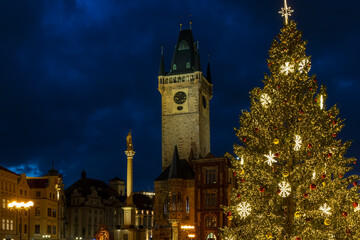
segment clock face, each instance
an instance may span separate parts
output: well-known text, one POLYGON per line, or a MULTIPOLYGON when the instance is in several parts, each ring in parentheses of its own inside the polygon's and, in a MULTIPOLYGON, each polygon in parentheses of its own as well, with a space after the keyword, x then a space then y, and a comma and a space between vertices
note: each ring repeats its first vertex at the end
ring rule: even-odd
POLYGON ((187 97, 185 93, 185 92, 180 91, 176 93, 175 92, 174 98, 174 102, 178 104, 182 104, 186 101, 187 97))
POLYGON ((205 96, 202 96, 202 103, 204 108, 206 108, 206 102, 207 104, 205 96))

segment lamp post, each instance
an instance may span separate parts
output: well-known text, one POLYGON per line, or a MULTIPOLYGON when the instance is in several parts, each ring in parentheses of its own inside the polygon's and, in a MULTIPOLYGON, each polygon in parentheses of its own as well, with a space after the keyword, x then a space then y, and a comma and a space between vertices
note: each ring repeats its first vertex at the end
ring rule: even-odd
MULTIPOLYGON (((34 203, 31 201, 24 203, 26 202, 18 202, 14 201, 8 204, 8 208, 11 209, 17 210, 18 214, 19 212, 19 210, 26 210, 26 211, 30 209, 30 208, 34 206, 34 203)), ((20 216, 20 230, 19 228, 20 234, 20 240, 22 240, 22 216, 20 216)), ((27 231, 29 237, 30 231, 30 226, 28 226, 27 231)), ((16 222, 16 229, 18 224, 16 222)), ((21 212, 20 213, 21 215, 21 212)))

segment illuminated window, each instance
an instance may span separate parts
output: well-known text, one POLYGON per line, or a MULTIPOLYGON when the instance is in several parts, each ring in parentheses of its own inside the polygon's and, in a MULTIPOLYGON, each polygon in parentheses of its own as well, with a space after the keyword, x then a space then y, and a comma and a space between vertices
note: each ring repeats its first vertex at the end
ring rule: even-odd
POLYGON ((186 64, 186 68, 190 68, 190 62, 187 62, 186 64))
MULTIPOLYGON (((10 220, 10 230, 11 230, 15 229, 13 228, 14 226, 13 227, 14 223, 13 220, 10 220)), ((21 226, 20 225, 20 227, 21 227, 21 226)), ((21 232, 21 229, 20 230, 21 232)))
POLYGON ((182 51, 180 50, 185 50, 189 49, 189 45, 188 42, 187 42, 184 40, 180 42, 178 49, 178 50, 182 51))
POLYGON ((205 219, 205 227, 211 227, 211 220, 210 216, 206 216, 205 219))
POLYGON ((177 70, 177 68, 176 64, 173 64, 173 70, 177 70))
POLYGON ((2 219, 2 230, 5 230, 5 219, 2 219))
POLYGON ((216 216, 212 216, 211 219, 211 227, 217 227, 217 217, 216 216))
POLYGON ((4 199, 2 199, 2 208, 6 208, 6 200, 4 199))
POLYGON ((217 178, 216 174, 216 170, 215 168, 213 169, 206 169, 206 184, 212 184, 216 183, 217 178))
POLYGON ((189 201, 189 197, 187 197, 186 200, 186 214, 189 214, 189 208, 190 210, 189 201))
POLYGON ((206 240, 216 240, 217 239, 215 234, 213 233, 212 233, 208 234, 208 236, 206 238, 206 240))
POLYGON ((10 230, 9 229, 10 222, 8 218, 6 221, 6 230, 10 230))

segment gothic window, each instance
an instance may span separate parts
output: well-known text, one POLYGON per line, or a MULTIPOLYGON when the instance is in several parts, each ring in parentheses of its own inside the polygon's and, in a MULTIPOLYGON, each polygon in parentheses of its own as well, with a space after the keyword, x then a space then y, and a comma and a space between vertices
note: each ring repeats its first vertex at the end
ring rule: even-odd
POLYGON ((182 79, 182 82, 185 82, 185 77, 183 75, 182 79))
POLYGON ((173 64, 173 70, 177 70, 177 68, 176 64, 173 64))
POLYGON ((205 219, 205 227, 211 227, 211 220, 210 216, 206 216, 205 219))
POLYGON ((172 195, 172 205, 171 208, 172 206, 172 211, 176 211, 176 195, 174 192, 172 195))
POLYGON ((187 62, 186 64, 186 68, 190 68, 190 62, 187 62))
POLYGON ((215 215, 211 217, 211 227, 217 227, 217 218, 215 215))
POLYGON ((178 50, 185 50, 189 49, 189 46, 188 41, 187 43, 184 39, 183 41, 181 41, 179 45, 178 50))
POLYGON ((189 197, 187 197, 186 200, 186 214, 189 214, 190 207, 189 204, 189 197))
POLYGON ((217 238, 215 234, 213 233, 211 233, 207 235, 206 240, 216 240, 217 238))

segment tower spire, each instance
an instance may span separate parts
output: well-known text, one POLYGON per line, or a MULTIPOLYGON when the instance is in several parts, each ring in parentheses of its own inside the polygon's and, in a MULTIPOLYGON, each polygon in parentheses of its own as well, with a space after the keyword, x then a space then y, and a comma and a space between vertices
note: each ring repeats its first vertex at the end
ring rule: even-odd
POLYGON ((295 11, 290 8, 292 7, 288 7, 287 2, 287 0, 284 0, 284 7, 280 9, 282 10, 278 12, 282 15, 281 16, 285 18, 285 25, 289 24, 288 23, 288 17, 292 15, 290 14, 294 12, 295 11))
POLYGON ((161 57, 159 69, 159 76, 165 76, 165 68, 164 61, 163 50, 163 46, 161 46, 161 57))

